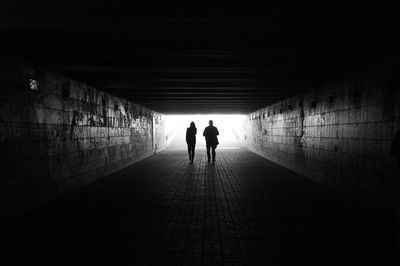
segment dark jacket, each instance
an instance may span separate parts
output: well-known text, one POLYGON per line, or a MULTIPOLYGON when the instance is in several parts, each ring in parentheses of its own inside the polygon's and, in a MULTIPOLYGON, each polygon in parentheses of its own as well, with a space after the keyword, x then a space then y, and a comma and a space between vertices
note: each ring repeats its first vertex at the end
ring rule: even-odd
POLYGON ((193 127, 195 128, 190 127, 188 129, 187 127, 186 136, 186 143, 189 145, 195 145, 196 141, 197 128, 193 127))
POLYGON ((203 133, 203 136, 205 136, 206 142, 208 145, 212 146, 216 146, 219 144, 217 136, 219 135, 218 129, 215 127, 211 125, 207 127, 206 127, 203 133))

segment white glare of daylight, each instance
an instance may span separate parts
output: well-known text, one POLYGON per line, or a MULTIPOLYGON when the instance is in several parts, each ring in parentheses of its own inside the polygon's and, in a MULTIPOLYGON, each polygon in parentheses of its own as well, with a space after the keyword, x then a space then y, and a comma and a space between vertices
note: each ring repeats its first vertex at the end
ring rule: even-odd
POLYGON ((244 115, 238 115, 209 114, 205 115, 169 115, 165 116, 168 139, 170 140, 169 149, 186 149, 186 139, 185 141, 186 129, 189 127, 191 122, 195 123, 197 129, 196 142, 196 149, 203 148, 206 146, 203 134, 204 129, 209 125, 209 120, 213 120, 213 125, 218 128, 219 134, 218 138, 220 143, 218 148, 226 148, 239 147, 240 145, 238 138, 241 134, 243 121, 245 117, 244 115))

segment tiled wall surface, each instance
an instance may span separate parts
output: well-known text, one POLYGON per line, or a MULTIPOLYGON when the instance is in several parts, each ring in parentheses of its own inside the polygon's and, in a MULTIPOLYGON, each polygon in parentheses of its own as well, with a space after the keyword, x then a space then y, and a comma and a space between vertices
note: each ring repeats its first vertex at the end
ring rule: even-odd
POLYGON ((155 143, 154 147, 154 151, 155 153, 163 150, 167 148, 168 142, 166 124, 165 116, 161 114, 157 113, 153 113, 153 121, 154 128, 157 130, 154 130, 154 143, 155 143))
POLYGON ((93 88, 58 75, 37 69, 29 65, 7 59, 0 59, 0 70, 0 157, 1 174, 0 183, 1 200, 4 212, 14 211, 30 203, 41 202, 75 189, 151 155, 155 152, 155 147, 159 151, 165 147, 165 132, 163 116, 141 106, 99 91, 93 88), (37 80, 39 89, 34 90, 37 80))
POLYGON ((395 64, 389 64, 378 69, 356 74, 341 82, 330 84, 323 88, 300 96, 291 98, 250 114, 244 125, 241 137, 244 145, 253 151, 279 164, 314 180, 337 188, 355 197, 381 207, 395 208, 400 198, 400 162, 399 158, 400 102, 400 96, 399 67, 395 64))

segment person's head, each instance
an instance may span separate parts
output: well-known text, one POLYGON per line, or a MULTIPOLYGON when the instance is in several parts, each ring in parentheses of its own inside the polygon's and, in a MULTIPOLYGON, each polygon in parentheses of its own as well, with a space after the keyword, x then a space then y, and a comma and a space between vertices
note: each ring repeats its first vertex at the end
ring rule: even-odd
POLYGON ((212 126, 213 125, 213 121, 211 120, 209 120, 209 125, 212 126))
POLYGON ((190 123, 190 128, 195 128, 195 123, 193 122, 190 123))

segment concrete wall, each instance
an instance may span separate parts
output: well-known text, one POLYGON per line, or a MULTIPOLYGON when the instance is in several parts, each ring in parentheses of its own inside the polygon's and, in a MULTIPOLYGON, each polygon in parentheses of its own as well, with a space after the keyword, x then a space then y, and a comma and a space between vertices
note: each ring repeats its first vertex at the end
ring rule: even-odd
POLYGON ((156 129, 153 131, 154 135, 154 153, 156 153, 163 150, 167 148, 168 144, 166 121, 165 116, 159 113, 154 113, 153 111, 153 127, 156 129))
POLYGON ((163 115, 127 101, 58 75, 13 60, 0 58, 0 168, 1 173, 0 186, 2 213, 18 212, 23 208, 42 202, 80 187, 153 154, 157 146, 158 152, 165 147, 165 128, 163 115), (38 81, 38 89, 34 91, 36 85, 38 81))
POLYGON ((389 64, 378 69, 356 74, 343 81, 328 85, 321 89, 306 94, 291 98, 250 114, 244 124, 241 138, 244 145, 256 153, 274 162, 321 183, 334 187, 358 199, 369 203, 380 208, 396 208, 400 199, 400 163, 399 159, 400 117, 400 95, 399 68, 397 64, 389 64))

